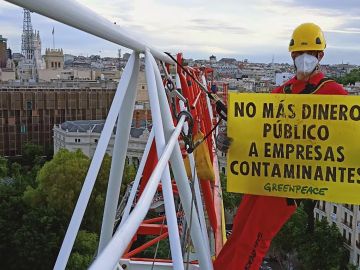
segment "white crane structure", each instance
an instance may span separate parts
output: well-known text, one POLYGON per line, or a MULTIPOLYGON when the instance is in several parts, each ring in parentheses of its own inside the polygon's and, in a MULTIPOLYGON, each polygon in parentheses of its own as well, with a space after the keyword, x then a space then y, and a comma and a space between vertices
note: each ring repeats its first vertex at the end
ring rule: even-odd
MULTIPOLYGON (((6 1, 53 19, 124 47, 133 50, 122 75, 81 191, 54 267, 57 270, 65 269, 73 246, 113 130, 116 123, 116 135, 102 224, 98 253, 90 268, 94 270, 133 269, 198 269, 209 270, 213 269, 211 256, 218 252, 222 245, 221 226, 222 221, 221 214, 222 205, 221 192, 217 168, 215 168, 215 183, 216 193, 214 199, 219 231, 209 234, 208 220, 204 211, 203 196, 195 171, 193 154, 189 154, 189 158, 193 181, 189 181, 179 140, 180 133, 189 131, 188 116, 180 113, 175 127, 167 94, 168 90, 164 84, 159 68, 159 60, 162 64, 163 72, 167 78, 172 78, 166 71, 165 64, 177 66, 172 58, 146 43, 132 37, 116 25, 88 8, 73 0, 52 1, 46 0, 6 0, 6 1), (149 94, 153 125, 146 148, 126 203, 119 226, 114 227, 118 207, 120 200, 120 189, 135 102, 137 81, 140 67, 140 55, 145 55, 145 71, 149 94), (138 261, 123 257, 139 227, 144 220, 161 182, 172 261, 168 262, 160 261, 138 261), (172 176, 175 181, 187 226, 195 252, 195 258, 191 263, 185 258, 181 243, 181 235, 177 212, 175 203, 172 176), (140 197, 134 202, 152 142, 155 141, 158 161, 140 197)), ((179 92, 178 105, 182 111, 188 110, 184 99, 179 92)), ((181 89, 180 77, 176 74, 173 79, 177 89, 181 89)), ((207 98, 206 107, 210 116, 214 117, 209 99, 207 98)), ((202 75, 200 82, 206 87, 205 75, 202 75)), ((217 167, 216 154, 213 163, 217 167)))

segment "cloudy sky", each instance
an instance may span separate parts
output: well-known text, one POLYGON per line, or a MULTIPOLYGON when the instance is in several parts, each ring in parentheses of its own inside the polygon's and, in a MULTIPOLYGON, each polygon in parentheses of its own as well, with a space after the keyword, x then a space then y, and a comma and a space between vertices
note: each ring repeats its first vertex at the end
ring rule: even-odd
MULTIPOLYGON (((234 57, 240 60, 247 58, 252 62, 271 62, 272 58, 277 62, 291 62, 287 49, 292 30, 298 25, 304 22, 313 22, 321 26, 325 33, 327 41, 327 48, 323 63, 342 63, 360 64, 360 0, 250 0, 209 0, 205 1, 195 0, 127 0, 78 0, 83 4, 94 10, 108 19, 163 51, 178 52, 183 52, 186 58, 208 58, 212 53, 218 57, 234 57)), ((32 12, 33 28, 40 31, 43 47, 52 47, 52 29, 55 28, 55 47, 64 49, 65 53, 80 55, 100 54, 104 56, 116 56, 119 46, 92 36, 39 15, 32 12)), ((9 39, 8 43, 13 52, 20 52, 23 13, 21 8, 0 0, 0 34, 9 39)), ((122 52, 126 51, 123 47, 122 52)))

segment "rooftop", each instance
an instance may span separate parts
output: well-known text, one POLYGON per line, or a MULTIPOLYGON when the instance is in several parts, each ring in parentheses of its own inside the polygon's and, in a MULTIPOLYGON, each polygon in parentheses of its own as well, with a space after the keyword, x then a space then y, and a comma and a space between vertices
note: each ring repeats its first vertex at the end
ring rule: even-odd
MULTIPOLYGON (((105 121, 106 120, 77 120, 75 121, 67 121, 61 124, 60 123, 60 128, 65 131, 70 132, 74 132, 85 133, 89 131, 92 133, 101 133, 104 127, 105 121)), ((138 138, 143 135, 144 131, 145 131, 146 127, 134 128, 133 126, 130 131, 130 135, 134 138, 138 138)), ((117 133, 116 132, 116 125, 113 130, 113 134, 117 133)))

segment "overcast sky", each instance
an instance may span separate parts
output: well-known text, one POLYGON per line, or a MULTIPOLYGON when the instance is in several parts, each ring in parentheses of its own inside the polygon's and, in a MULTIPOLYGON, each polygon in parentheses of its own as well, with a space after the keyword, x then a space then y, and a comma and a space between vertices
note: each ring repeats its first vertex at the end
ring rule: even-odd
MULTIPOLYGON (((327 42, 327 47, 323 63, 342 63, 360 64, 360 0, 250 0, 209 0, 205 1, 195 0, 180 0, 176 1, 164 0, 78 0, 83 4, 94 10, 127 30, 139 36, 144 40, 163 51, 178 52, 183 52, 186 58, 207 59, 212 54, 216 55, 218 59, 222 57, 234 57, 239 60, 248 59, 252 62, 261 62, 270 63, 273 57, 276 62, 290 62, 288 46, 292 30, 298 25, 305 22, 313 22, 321 26, 324 31, 327 42)), ((80 55, 100 54, 104 56, 117 56, 118 46, 36 14, 32 13, 32 20, 33 28, 39 30, 42 41, 43 51, 47 47, 52 47, 52 29, 55 28, 55 47, 64 49, 65 53, 80 55)), ((14 52, 20 52, 23 12, 21 8, 0 0, 0 34, 7 38, 9 46, 14 52)), ((122 47, 122 53, 127 51, 122 47)))

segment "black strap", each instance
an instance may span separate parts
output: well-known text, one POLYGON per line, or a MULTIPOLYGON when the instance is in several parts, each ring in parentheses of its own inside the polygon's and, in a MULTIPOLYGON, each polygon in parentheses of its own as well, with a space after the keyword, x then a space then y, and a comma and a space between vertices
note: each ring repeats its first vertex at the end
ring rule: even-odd
MULTIPOLYGON (((308 83, 306 84, 304 89, 297 94, 312 94, 319 90, 323 85, 329 82, 333 82, 334 80, 325 77, 321 79, 317 85, 308 83)), ((283 86, 283 92, 286 94, 292 94, 292 85, 290 84, 288 84, 283 86)))
MULTIPOLYGON (((329 82, 334 81, 334 80, 324 77, 325 78, 321 79, 317 85, 307 83, 305 87, 302 91, 299 92, 299 94, 311 94, 315 92, 321 88, 325 83, 329 82)), ((287 204, 287 205, 291 206, 292 205, 299 207, 300 203, 301 203, 302 199, 300 199, 286 198, 287 204)), ((290 84, 285 84, 282 89, 285 94, 292 94, 292 85, 290 84)))

